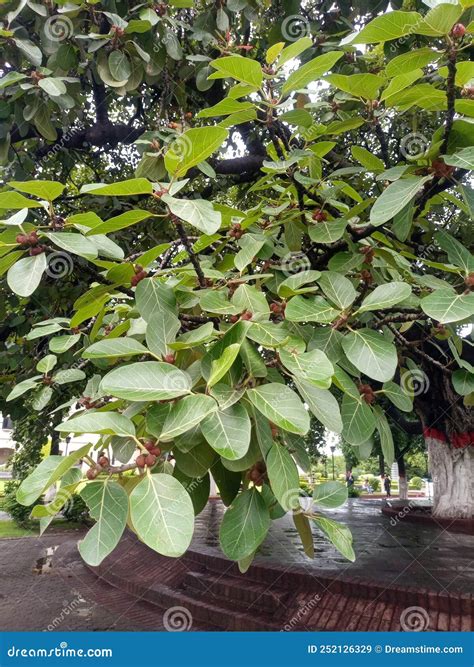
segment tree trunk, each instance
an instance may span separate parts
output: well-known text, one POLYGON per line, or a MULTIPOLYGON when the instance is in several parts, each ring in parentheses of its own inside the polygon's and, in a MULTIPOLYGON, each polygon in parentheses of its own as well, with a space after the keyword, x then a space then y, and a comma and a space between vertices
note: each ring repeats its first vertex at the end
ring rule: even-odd
POLYGON ((433 516, 444 519, 465 518, 473 518, 474 514, 474 448, 468 445, 464 447, 455 447, 444 440, 431 435, 425 438, 428 452, 429 466, 433 481, 433 516))
POLYGON ((397 459, 398 470, 399 476, 399 499, 404 500, 408 499, 408 486, 406 474, 406 468, 404 459, 402 454, 397 459))

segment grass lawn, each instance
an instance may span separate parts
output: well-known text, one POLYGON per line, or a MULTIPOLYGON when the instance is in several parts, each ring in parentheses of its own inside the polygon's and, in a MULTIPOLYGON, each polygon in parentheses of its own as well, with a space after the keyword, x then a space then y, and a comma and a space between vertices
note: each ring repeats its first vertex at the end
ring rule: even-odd
MULTIPOLYGON (((39 536, 39 527, 34 526, 31 528, 22 528, 18 526, 12 521, 0 521, 0 539, 5 538, 35 536, 39 536)), ((70 531, 78 529, 82 525, 79 524, 58 519, 52 522, 46 534, 58 532, 70 531)))

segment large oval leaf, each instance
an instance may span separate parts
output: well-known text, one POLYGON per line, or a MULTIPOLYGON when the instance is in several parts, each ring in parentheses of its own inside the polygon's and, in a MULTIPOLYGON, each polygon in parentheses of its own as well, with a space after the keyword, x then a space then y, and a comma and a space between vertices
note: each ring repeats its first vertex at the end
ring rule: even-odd
POLYGON ((156 474, 148 474, 135 487, 130 495, 130 510, 132 524, 139 538, 148 546, 162 555, 172 557, 179 557, 187 550, 192 538, 194 527, 194 509, 190 496, 178 480, 169 475, 160 473, 156 474))
POLYGON ((79 542, 78 547, 80 554, 87 563, 92 566, 97 566, 109 555, 117 545, 125 528, 128 512, 128 497, 126 492, 118 483, 108 480, 102 482, 93 482, 86 485, 80 494, 89 507, 91 517, 97 521, 89 531, 83 540, 79 542))
POLYGON ((300 488, 298 469, 293 459, 285 447, 275 442, 268 453, 266 460, 267 472, 273 493, 284 510, 288 511, 297 509, 300 505, 299 500, 299 486, 300 488))
POLYGON ((247 412, 243 406, 239 404, 235 404, 225 409, 215 411, 204 419, 201 424, 201 430, 209 445, 220 455, 224 458, 230 460, 234 460, 242 458, 247 452, 250 444, 251 428, 251 423, 247 412))
POLYGON ((240 560, 249 556, 255 551, 265 538, 270 525, 270 516, 264 500, 256 488, 245 491, 236 498, 225 514, 220 529, 220 541, 222 550, 227 557, 233 560, 240 560))
POLYGON ((191 379, 189 375, 172 365, 162 362, 138 362, 111 370, 102 380, 101 387, 104 394, 109 394, 116 397, 134 401, 159 400, 164 400, 179 397, 190 393, 191 385, 191 379))
POLYGON ((381 382, 385 382, 391 380, 395 373, 398 361, 397 353, 395 345, 378 332, 367 329, 356 330, 346 335, 342 340, 343 349, 348 359, 360 371, 364 373, 369 377, 381 382))
POLYGON ((309 415, 300 399, 294 391, 284 385, 277 383, 269 383, 247 391, 247 396, 256 408, 271 421, 283 429, 294 433, 304 435, 308 432, 310 424, 309 415))

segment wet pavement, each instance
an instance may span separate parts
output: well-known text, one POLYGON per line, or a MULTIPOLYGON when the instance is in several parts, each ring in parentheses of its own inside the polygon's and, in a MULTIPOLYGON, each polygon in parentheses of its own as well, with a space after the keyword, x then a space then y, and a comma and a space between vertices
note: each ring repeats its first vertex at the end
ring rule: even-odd
POLYGON ((77 541, 82 535, 78 530, 54 535, 0 540, 0 631, 76 631, 83 630, 105 631, 162 630, 162 614, 154 606, 131 597, 127 593, 99 580, 83 563, 77 549, 77 541))
MULTIPOLYGON (((362 578, 388 587, 407 586, 457 594, 474 592, 474 538, 468 535, 450 532, 436 526, 397 522, 381 514, 382 500, 350 500, 344 508, 325 512, 328 517, 344 522, 353 531, 356 563, 347 562, 314 528, 315 560, 309 560, 304 553, 290 515, 274 522, 256 560, 259 565, 269 564, 294 573, 300 571, 315 577, 325 575, 341 580, 362 578)), ((156 606, 140 600, 96 577, 83 563, 76 548, 83 531, 72 531, 48 536, 0 540, 0 630, 163 630, 163 614, 156 606)), ((224 508, 218 500, 210 503, 197 519, 192 550, 222 556, 218 543, 219 528, 224 508)))
MULTIPOLYGON (((270 531, 255 560, 258 564, 271 563, 286 568, 297 568, 309 573, 331 574, 368 579, 387 585, 413 586, 454 593, 474 593, 474 536, 449 531, 435 525, 414 524, 398 521, 382 515, 383 500, 364 500, 350 499, 345 506, 336 510, 325 510, 324 515, 348 526, 353 534, 356 560, 353 564, 348 561, 313 527, 315 557, 312 561, 305 555, 298 535, 290 515, 273 522, 270 531)), ((192 548, 199 550, 201 544, 208 552, 214 550, 221 555, 218 543, 219 528, 224 508, 220 502, 211 502, 198 518, 192 548)))

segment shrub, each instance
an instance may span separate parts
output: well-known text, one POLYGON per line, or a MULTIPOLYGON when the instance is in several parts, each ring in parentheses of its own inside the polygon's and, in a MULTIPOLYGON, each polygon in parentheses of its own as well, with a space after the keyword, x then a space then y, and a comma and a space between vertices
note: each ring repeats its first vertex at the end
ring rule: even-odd
POLYGON ((421 490, 423 487, 423 480, 419 477, 414 476, 409 482, 409 488, 416 490, 421 490))
POLYGON ((351 498, 356 498, 360 497, 361 493, 362 492, 355 488, 352 486, 348 488, 348 497, 351 498))
POLYGON ((88 523, 91 521, 88 508, 82 497, 78 494, 73 494, 70 499, 66 504, 63 511, 63 514, 67 521, 79 523, 88 523))
POLYGON ((5 511, 9 514, 16 524, 22 527, 29 527, 31 524, 30 514, 32 509, 32 505, 26 506, 19 504, 16 499, 16 493, 20 484, 20 480, 11 480, 5 483, 5 497, 3 507, 5 511))

